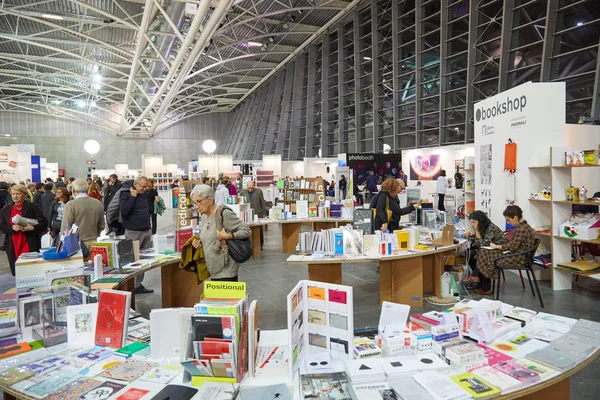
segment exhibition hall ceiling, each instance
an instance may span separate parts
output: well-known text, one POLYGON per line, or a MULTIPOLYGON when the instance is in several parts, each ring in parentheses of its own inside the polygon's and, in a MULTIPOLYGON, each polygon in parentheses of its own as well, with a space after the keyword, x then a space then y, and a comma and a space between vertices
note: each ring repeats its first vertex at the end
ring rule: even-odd
POLYGON ((3 0, 0 4, 0 111, 34 113, 81 121, 106 128, 118 136, 132 136, 151 137, 180 120, 200 114, 231 111, 268 78, 274 74, 309 43, 356 6, 359 0, 38 0, 3 0))

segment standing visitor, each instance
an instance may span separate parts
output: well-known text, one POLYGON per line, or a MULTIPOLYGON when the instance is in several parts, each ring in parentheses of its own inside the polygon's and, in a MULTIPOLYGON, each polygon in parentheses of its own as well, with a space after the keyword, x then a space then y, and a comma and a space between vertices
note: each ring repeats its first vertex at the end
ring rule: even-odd
POLYGON ((377 179, 375 175, 373 170, 369 171, 369 174, 366 179, 366 185, 367 189, 369 192, 371 198, 373 195, 373 193, 377 192, 377 179))
MULTIPOLYGON (((139 176, 134 179, 133 186, 127 191, 120 192, 120 209, 125 230, 125 238, 139 241, 140 250, 148 249, 152 247, 152 233, 150 223, 148 201, 146 190, 148 186, 148 179, 143 176, 139 176)), ((143 285, 144 274, 143 273, 135 277, 135 293, 142 294, 146 294, 153 293, 155 290, 146 288, 143 285)))
POLYGON ((226 206, 219 207, 215 203, 215 195, 212 189, 206 185, 198 185, 191 191, 191 198, 198 212, 203 215, 200 233, 200 240, 193 241, 193 247, 197 249, 202 247, 207 268, 211 276, 211 280, 238 282, 239 265, 228 253, 227 241, 233 239, 245 239, 251 237, 251 229, 237 217, 233 211, 226 206))
POLYGON ((56 182, 55 185, 56 188, 66 188, 67 185, 64 182, 62 177, 58 177, 56 182))
POLYGON ((407 187, 407 183, 408 177, 404 172, 405 171, 401 170, 399 172, 399 179, 401 179, 404 183, 404 187, 407 187))
POLYGON ((342 200, 346 199, 347 189, 347 183, 346 179, 344 175, 341 175, 341 179, 339 181, 338 188, 340 193, 340 197, 342 200))
POLYGON ((229 190, 226 185, 228 184, 228 178, 222 178, 220 183, 217 188, 216 192, 214 192, 214 202, 217 206, 221 205, 226 204, 226 200, 229 195, 229 190))
POLYGON ((56 191, 55 200, 52 202, 50 210, 50 215, 48 219, 49 223, 49 228, 51 229, 52 235, 57 239, 61 230, 64 213, 64 208, 66 204, 70 199, 70 195, 66 187, 59 187, 56 191))
POLYGON ((82 244, 82 250, 83 256, 87 259, 89 256, 89 250, 93 242, 95 242, 105 226, 104 216, 102 204, 98 201, 88 196, 88 191, 89 187, 86 181, 79 179, 73 182, 72 186, 73 196, 73 200, 68 202, 64 207, 63 219, 61 223, 61 231, 65 231, 75 223, 79 229, 79 237, 82 244))
POLYGON ((41 200, 42 197, 44 193, 44 183, 39 183, 35 184, 35 189, 33 193, 33 201, 37 206, 41 208, 42 207, 41 200))
POLYGON ((406 208, 401 208, 397 196, 403 189, 403 184, 398 180, 392 178, 388 178, 382 183, 381 190, 371 201, 371 208, 376 208, 376 213, 374 223, 374 229, 377 230, 393 232, 399 229, 400 218, 404 215, 409 214, 417 208, 421 208, 418 202, 416 205, 410 204, 406 208), (391 213, 388 218, 388 211, 391 213))
POLYGON ((28 195, 27 188, 21 185, 14 185, 10 191, 13 203, 4 207, 0 210, 0 230, 7 235, 6 242, 6 252, 11 272, 14 277, 15 273, 15 262, 21 254, 31 252, 38 252, 41 247, 41 236, 48 231, 48 223, 41 209, 34 203, 27 201, 28 195), (13 223, 13 217, 17 216, 33 219, 39 222, 35 226, 28 224, 25 226, 13 223))
POLYGON ((156 234, 157 230, 157 213, 155 209, 155 202, 160 202, 161 200, 155 187, 155 180, 151 178, 152 179, 148 179, 148 190, 147 194, 149 211, 151 223, 151 228, 152 234, 156 234))
POLYGON ((120 188, 121 188, 122 184, 117 178, 117 174, 111 174, 109 177, 109 181, 106 189, 104 193, 104 208, 105 212, 106 212, 111 201, 120 188))
POLYGON ((243 177, 242 173, 238 173, 237 178, 235 184, 236 182, 236 188, 238 193, 242 191, 240 190, 243 190, 243 177))
POLYGON ((228 183, 226 185, 229 191, 229 195, 232 196, 237 196, 238 194, 237 188, 234 181, 233 183, 230 178, 226 177, 223 179, 226 179, 228 183))
POLYGON ((50 221, 50 217, 51 205, 55 198, 55 194, 53 192, 53 185, 50 183, 46 183, 44 186, 44 192, 41 197, 40 202, 42 211, 47 220, 50 221))
MULTIPOLYGON (((267 204, 264 198, 264 195, 261 189, 255 187, 255 182, 250 180, 247 184, 247 189, 240 192, 240 196, 242 196, 245 198, 245 202, 250 204, 250 207, 259 218, 264 218, 267 213, 267 204)), ((264 243, 264 235, 263 228, 261 225, 260 230, 260 245, 262 250, 264 243)))
POLYGON ((88 193, 87 193, 90 198, 93 198, 102 202, 102 195, 100 191, 99 186, 96 182, 92 182, 89 186, 88 193))
POLYGON ((447 192, 448 188, 448 182, 446 176, 446 170, 442 169, 437 180, 437 189, 438 199, 438 211, 446 211, 444 202, 445 200, 445 196, 447 192))

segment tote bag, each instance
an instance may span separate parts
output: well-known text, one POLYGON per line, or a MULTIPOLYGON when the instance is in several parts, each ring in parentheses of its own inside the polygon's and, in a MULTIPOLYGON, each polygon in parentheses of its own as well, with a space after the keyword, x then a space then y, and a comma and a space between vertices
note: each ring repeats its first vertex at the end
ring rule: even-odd
MULTIPOLYGON (((239 263, 243 263, 247 261, 252 257, 253 253, 253 247, 251 241, 247 238, 243 239, 233 239, 227 240, 227 244, 229 252, 230 257, 235 261, 239 263)), ((220 217, 221 227, 223 227, 223 211, 224 207, 221 207, 220 212, 220 217)))

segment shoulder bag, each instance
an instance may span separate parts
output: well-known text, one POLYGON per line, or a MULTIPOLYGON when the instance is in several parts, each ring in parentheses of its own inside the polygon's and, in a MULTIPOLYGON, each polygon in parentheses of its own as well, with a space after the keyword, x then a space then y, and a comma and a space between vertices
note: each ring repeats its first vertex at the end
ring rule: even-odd
MULTIPOLYGON (((244 263, 252 257, 253 253, 253 247, 251 241, 247 238, 243 239, 233 239, 227 240, 227 244, 230 257, 235 261, 239 263, 244 263)), ((220 213, 220 219, 221 227, 224 227, 223 222, 223 211, 225 207, 221 206, 220 213)), ((236 232, 231 232, 234 234, 236 232)))

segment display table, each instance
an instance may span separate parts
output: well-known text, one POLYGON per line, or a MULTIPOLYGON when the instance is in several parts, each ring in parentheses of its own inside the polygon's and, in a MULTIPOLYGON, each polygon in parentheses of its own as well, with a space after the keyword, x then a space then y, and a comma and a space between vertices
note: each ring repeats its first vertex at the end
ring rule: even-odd
POLYGON ((320 231, 326 229, 336 228, 339 223, 351 223, 353 219, 333 218, 314 218, 300 219, 276 220, 265 218, 267 219, 260 219, 258 222, 248 223, 252 230, 252 234, 251 238, 254 252, 253 257, 260 257, 260 227, 277 224, 281 225, 282 245, 282 252, 285 254, 290 254, 295 252, 298 239, 303 224, 309 224, 313 231, 320 231))
POLYGON ((289 264, 308 264, 309 279, 327 283, 342 284, 342 265, 349 263, 370 262, 377 261, 379 266, 380 292, 380 302, 386 301, 405 304, 415 307, 423 307, 423 292, 433 292, 437 296, 441 296, 440 278, 444 269, 444 257, 449 253, 455 252, 461 244, 443 246, 433 250, 422 252, 412 252, 400 255, 384 256, 378 258, 362 257, 350 259, 311 259, 311 257, 305 257, 301 260, 296 260, 294 256, 287 259, 289 264))
POLYGON ((162 308, 187 307, 192 307, 199 301, 202 290, 202 286, 196 284, 196 280, 194 274, 179 267, 179 260, 169 260, 151 267, 140 270, 130 274, 117 283, 106 283, 92 284, 92 290, 107 289, 125 290, 131 292, 131 307, 135 309, 135 295, 134 282, 136 276, 154 269, 160 268, 161 272, 161 281, 162 303, 162 308))

